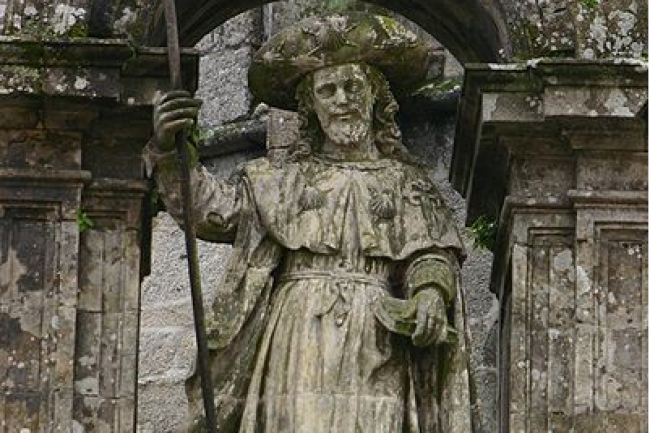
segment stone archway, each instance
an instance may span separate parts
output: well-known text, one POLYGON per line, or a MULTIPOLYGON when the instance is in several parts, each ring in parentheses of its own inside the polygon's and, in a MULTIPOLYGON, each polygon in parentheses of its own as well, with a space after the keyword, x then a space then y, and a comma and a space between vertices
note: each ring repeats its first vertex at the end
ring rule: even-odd
MULTIPOLYGON (((647 409, 643 403, 648 359, 637 355, 647 343, 647 273, 647 61, 647 2, 476 0, 371 0, 414 21, 444 44, 468 68, 459 115, 465 133, 456 135, 453 182, 469 196, 470 213, 501 215, 492 282, 501 299, 501 431, 580 426, 588 430, 604 425, 615 431, 647 430, 647 409), (504 49, 505 59, 555 58, 523 64, 467 66, 472 62, 498 62, 504 49), (499 189, 499 194, 487 195, 479 187, 499 189), (548 378, 541 387, 536 378, 548 378)), ((0 0, 0 40, 0 247, 0 326, 9 331, 0 340, 0 362, 8 372, 1 384, 0 417, 9 431, 42 431, 46 429, 123 432, 135 430, 137 340, 140 276, 147 273, 149 184, 144 182, 139 150, 151 135, 150 109, 153 90, 167 86, 165 50, 140 47, 164 43, 159 1, 125 0, 0 0)), ((190 46, 206 32, 244 10, 263 5, 269 0, 178 0, 183 44, 190 46)), ((196 88, 197 57, 185 56, 186 88, 196 88)))
MULTIPOLYGON (((442 43, 462 64, 474 62, 498 62, 510 51, 505 18, 500 2, 493 0, 470 0, 462 2, 451 0, 403 0, 398 2, 386 0, 367 0, 369 2, 396 12, 416 23, 442 43)), ((211 30, 239 13, 272 2, 268 0, 211 0, 207 1, 191 0, 177 4, 181 43, 186 46, 192 46, 211 30)), ((165 29, 162 13, 154 13, 147 26, 150 30, 146 45, 163 45, 165 29)))

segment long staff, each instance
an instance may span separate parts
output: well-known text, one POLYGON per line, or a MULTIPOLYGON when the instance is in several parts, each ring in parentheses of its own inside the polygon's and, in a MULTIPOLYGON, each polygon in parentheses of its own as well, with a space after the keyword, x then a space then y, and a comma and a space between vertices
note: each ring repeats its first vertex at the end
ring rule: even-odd
MULTIPOLYGON (((180 159, 183 206, 183 214, 184 228, 191 292, 198 356, 197 366, 201 385, 207 428, 209 433, 216 433, 216 412, 214 404, 214 392, 211 382, 205 322, 205 316, 202 297, 201 282, 198 260, 195 228, 193 222, 193 213, 188 150, 185 145, 185 137, 182 131, 175 135, 176 148, 180 159)), ((179 44, 176 9, 174 0, 165 0, 165 12, 167 32, 167 39, 171 84, 173 89, 182 89, 180 48, 179 44)))

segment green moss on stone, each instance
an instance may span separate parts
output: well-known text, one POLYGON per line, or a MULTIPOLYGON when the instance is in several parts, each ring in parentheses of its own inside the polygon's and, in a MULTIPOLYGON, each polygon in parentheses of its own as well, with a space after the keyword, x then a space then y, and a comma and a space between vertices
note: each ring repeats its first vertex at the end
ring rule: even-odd
POLYGON ((25 56, 24 58, 32 65, 40 65, 43 61, 45 51, 45 47, 43 41, 30 41, 20 45, 23 51, 25 56))
POLYGON ((413 93, 414 96, 418 95, 422 95, 431 98, 435 98, 447 95, 449 93, 460 89, 462 85, 462 79, 437 79, 427 83, 414 92, 413 93))
POLYGON ((497 221, 488 217, 483 215, 474 221, 474 223, 469 228, 474 237, 474 244, 475 248, 493 250, 497 234, 497 221))
POLYGON ((594 9, 598 7, 599 5, 599 0, 578 0, 580 4, 590 9, 594 9))
POLYGON ((80 234, 94 227, 94 223, 88 215, 83 209, 77 209, 77 223, 80 234))
POLYGON ((83 38, 89 36, 89 29, 87 23, 83 22, 77 22, 67 30, 67 32, 62 36, 73 38, 83 38))
POLYGON ((342 12, 352 10, 357 6, 357 2, 354 0, 326 0, 324 6, 324 10, 334 12, 342 12))
POLYGON ((539 55, 541 50, 539 49, 541 34, 537 24, 526 21, 521 23, 520 31, 523 39, 528 47, 529 51, 530 57, 535 57, 539 55))
POLYGON ((51 33, 50 29, 48 27, 42 20, 34 18, 26 18, 23 22, 21 28, 15 32, 23 35, 39 37, 43 37, 51 33))

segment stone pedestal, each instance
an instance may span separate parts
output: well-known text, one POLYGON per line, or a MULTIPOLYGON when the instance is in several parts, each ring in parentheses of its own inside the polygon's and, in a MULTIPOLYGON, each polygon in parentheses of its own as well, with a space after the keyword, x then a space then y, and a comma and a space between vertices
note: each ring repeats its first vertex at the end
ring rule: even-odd
POLYGON ((483 216, 497 220, 499 225, 491 287, 499 295, 501 310, 499 374, 500 432, 584 432, 605 431, 646 432, 647 424, 647 68, 639 62, 540 61, 519 65, 477 65, 467 67, 451 180, 468 198, 469 222, 483 216))
MULTIPOLYGON (((144 176, 140 153, 151 133, 151 101, 154 91, 168 86, 166 56, 163 50, 136 51, 122 40, 98 40, 48 42, 4 37, 0 38, 0 268, 0 432, 134 432, 135 420, 140 278, 148 270, 148 221, 149 185, 144 176)), ((196 56, 186 57, 187 88, 194 89, 197 67, 196 56)))

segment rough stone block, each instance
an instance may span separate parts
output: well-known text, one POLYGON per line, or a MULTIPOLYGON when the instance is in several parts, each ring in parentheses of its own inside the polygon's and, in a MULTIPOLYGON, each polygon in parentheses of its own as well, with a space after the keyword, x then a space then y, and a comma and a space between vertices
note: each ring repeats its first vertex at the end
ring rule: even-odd
POLYGON ((188 407, 183 385, 175 383, 150 383, 139 386, 139 428, 146 432, 147 431, 158 433, 173 433, 181 431, 188 415, 188 407))
POLYGON ((79 169, 81 162, 81 155, 80 151, 81 135, 73 133, 58 133, 37 129, 33 130, 0 130, 0 167, 13 168, 36 169, 44 168, 49 169, 79 169), (51 146, 55 142, 58 146, 51 146))
MULTIPOLYGON (((189 289, 183 232, 168 214, 162 212, 154 221, 155 228, 152 242, 154 246, 152 262, 153 262, 152 275, 157 276, 154 281, 151 276, 143 282, 143 305, 160 302, 170 302, 189 299, 190 294, 189 289)), ((201 266, 202 284, 206 305, 210 305, 211 299, 223 273, 230 248, 229 246, 199 242, 199 255, 201 266)))
POLYGON ((243 46, 236 50, 225 53, 212 53, 203 57, 200 64, 200 75, 205 80, 209 80, 209 84, 200 88, 196 95, 204 101, 199 119, 200 126, 207 128, 212 127, 244 117, 251 112, 252 97, 248 91, 247 72, 254 50, 248 46, 243 46))
POLYGON ((581 58, 590 59, 609 57, 627 57, 638 58, 642 57, 643 53, 647 53, 647 2, 635 0, 622 0, 614 2, 577 2, 577 8, 575 20, 578 46, 577 56, 581 58))
POLYGON ((151 328, 180 327, 188 327, 193 321, 193 315, 191 299, 189 297, 175 301, 164 301, 157 303, 150 303, 144 306, 141 315, 141 328, 143 331, 151 328))
POLYGON ((260 24, 260 15, 258 10, 250 10, 235 17, 227 21, 212 32, 204 37, 195 47, 204 55, 214 54, 227 55, 232 51, 242 47, 259 46, 261 33, 260 24))
POLYGON ((190 375, 190 366, 194 363, 195 351, 195 340, 193 328, 189 326, 179 327, 149 328, 142 330, 140 337, 140 363, 139 372, 140 380, 144 382, 182 382, 190 375))

